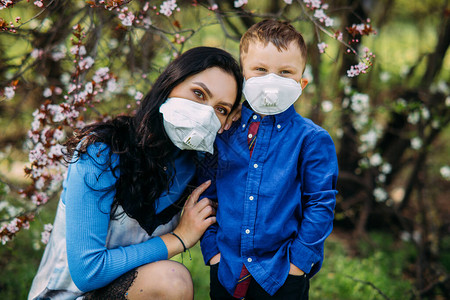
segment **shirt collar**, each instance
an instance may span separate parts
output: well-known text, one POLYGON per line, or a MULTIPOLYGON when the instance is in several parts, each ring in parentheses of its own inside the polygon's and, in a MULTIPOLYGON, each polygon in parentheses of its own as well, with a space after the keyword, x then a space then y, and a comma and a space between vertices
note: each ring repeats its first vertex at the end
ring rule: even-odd
MULTIPOLYGON (((294 106, 295 105, 291 105, 287 110, 281 113, 274 115, 269 115, 263 118, 265 119, 268 118, 272 120, 274 125, 275 125, 277 130, 279 131, 283 130, 286 126, 288 122, 296 113, 294 106)), ((242 106, 241 119, 241 130, 245 130, 248 126, 248 124, 252 121, 252 117, 256 114, 251 108, 247 101, 245 101, 242 106)), ((261 117, 258 118, 261 120, 261 117)))

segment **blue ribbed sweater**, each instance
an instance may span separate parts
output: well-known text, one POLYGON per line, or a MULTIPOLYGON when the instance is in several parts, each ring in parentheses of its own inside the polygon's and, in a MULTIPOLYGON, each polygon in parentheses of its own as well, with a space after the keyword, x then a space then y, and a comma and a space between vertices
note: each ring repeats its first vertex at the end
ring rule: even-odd
MULTIPOLYGON (((107 192, 106 189, 114 185, 119 174, 113 174, 109 166, 116 167, 120 161, 118 155, 113 155, 109 161, 108 147, 104 144, 97 143, 88 147, 88 155, 83 154, 77 162, 70 164, 61 197, 66 206, 66 240, 68 263, 72 279, 79 289, 85 292, 103 287, 130 270, 151 262, 168 259, 168 250, 160 237, 155 237, 143 243, 108 250, 105 246, 110 218, 111 207, 114 197, 114 192, 107 192)), ((156 213, 160 212, 176 201, 194 174, 195 167, 192 161, 185 152, 179 151, 175 159, 176 177, 170 189, 170 193, 163 195, 158 199, 156 213)))

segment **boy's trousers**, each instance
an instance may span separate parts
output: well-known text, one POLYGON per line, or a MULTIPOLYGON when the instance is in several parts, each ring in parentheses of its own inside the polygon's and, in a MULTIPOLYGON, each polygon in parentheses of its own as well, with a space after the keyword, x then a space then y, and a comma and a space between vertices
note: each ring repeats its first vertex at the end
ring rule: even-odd
MULTIPOLYGON (((287 300, 308 300, 309 284, 309 280, 307 274, 300 276, 289 275, 284 284, 272 297, 252 278, 244 300, 250 300, 280 299, 287 300)), ((238 299, 231 296, 221 284, 218 279, 218 269, 219 263, 210 267, 210 296, 212 300, 233 300, 238 299)))

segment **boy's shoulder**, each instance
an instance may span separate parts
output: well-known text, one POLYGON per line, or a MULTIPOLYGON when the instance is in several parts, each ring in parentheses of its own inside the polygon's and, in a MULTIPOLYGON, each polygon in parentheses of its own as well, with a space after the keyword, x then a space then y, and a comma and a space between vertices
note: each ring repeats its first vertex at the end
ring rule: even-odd
POLYGON ((302 133, 305 134, 315 134, 322 133, 328 135, 330 134, 323 128, 319 125, 315 123, 310 119, 302 116, 298 113, 296 112, 291 119, 292 126, 290 126, 290 130, 296 132, 302 133))

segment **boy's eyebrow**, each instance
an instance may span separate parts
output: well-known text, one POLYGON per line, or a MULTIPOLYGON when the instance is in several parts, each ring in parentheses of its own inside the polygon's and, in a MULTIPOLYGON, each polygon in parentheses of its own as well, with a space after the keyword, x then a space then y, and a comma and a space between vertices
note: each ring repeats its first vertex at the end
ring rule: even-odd
POLYGON ((198 85, 202 87, 205 90, 209 97, 212 97, 212 94, 208 87, 203 83, 201 82, 193 82, 193 83, 198 85))
POLYGON ((296 68, 295 65, 287 64, 286 65, 282 65, 278 68, 287 69, 285 68, 290 68, 295 69, 296 68))

